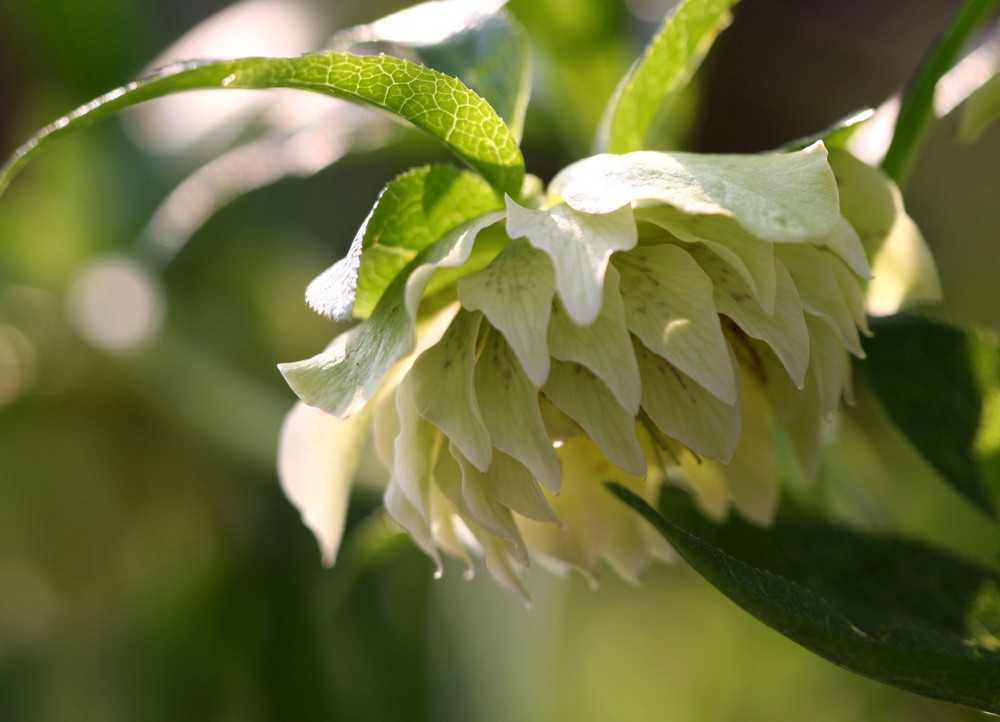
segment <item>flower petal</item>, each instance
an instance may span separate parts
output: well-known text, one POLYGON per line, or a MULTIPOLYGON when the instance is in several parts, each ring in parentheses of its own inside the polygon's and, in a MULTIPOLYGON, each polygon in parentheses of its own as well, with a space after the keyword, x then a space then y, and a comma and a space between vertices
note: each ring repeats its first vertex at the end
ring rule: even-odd
POLYGON ((579 424, 596 444, 615 465, 631 474, 642 478, 646 477, 646 462, 635 432, 635 418, 620 405, 604 383, 581 364, 556 361, 553 366, 548 380, 542 391, 555 405, 579 424))
POLYGON ((580 326, 571 321, 558 302, 554 306, 549 324, 548 341, 551 356, 556 359, 577 362, 589 369, 607 385, 623 408, 634 416, 638 413, 641 395, 641 391, 637 366, 629 332, 626 326, 624 305, 619 289, 621 276, 612 264, 606 270, 603 304, 600 313, 593 323, 587 326, 580 326))
POLYGON ((940 281, 934 259, 919 229, 910 216, 903 211, 901 201, 895 223, 874 257, 872 268, 872 279, 867 292, 868 311, 874 316, 892 315, 902 309, 916 304, 941 302, 942 294, 940 281))
POLYGON ((412 351, 416 341, 416 315, 423 292, 436 268, 461 266, 470 254, 476 236, 480 230, 502 218, 502 210, 484 215, 451 231, 420 253, 389 285, 369 320, 338 336, 324 352, 304 361, 282 364, 279 368, 290 386, 303 401, 338 416, 346 416, 363 407, 376 391, 393 365, 412 351))
POLYGON ((722 402, 664 359, 637 343, 636 350, 642 381, 642 407, 660 430, 700 455, 726 463, 730 461, 739 442, 741 427, 740 403, 736 402, 729 404, 722 402))
POLYGON ((622 277, 622 286, 628 290, 623 295, 628 328, 652 351, 665 359, 689 376, 726 404, 734 403, 738 396, 738 385, 713 298, 712 281, 688 253, 674 245, 664 244, 639 248, 616 257, 615 264, 622 277))
POLYGON ((366 411, 343 420, 298 401, 283 421, 279 440, 278 469, 282 490, 301 515, 304 523, 315 535, 321 548, 323 563, 330 567, 336 558, 344 528, 351 484, 368 436, 372 414, 366 411))
POLYGON ((772 347, 798 388, 803 386, 809 362, 809 336, 805 321, 801 302, 793 280, 784 266, 778 264, 776 276, 776 306, 773 314, 766 313, 754 299, 742 278, 733 273, 722 259, 705 249, 692 249, 691 254, 712 280, 714 288, 713 297, 719 313, 729 317, 749 336, 763 341, 772 347))
POLYGON ((528 469, 518 461, 498 450, 494 450, 492 463, 484 475, 483 480, 489 493, 499 502, 524 517, 542 522, 559 523, 558 519, 547 500, 537 481, 528 469))
POLYGON ((865 358, 854 318, 831 266, 840 262, 811 246, 800 245, 795 246, 783 246, 777 249, 778 259, 789 271, 794 281, 804 308, 808 313, 827 319, 838 333, 844 346, 858 358, 865 358))
POLYGON ((436 567, 435 576, 439 578, 443 571, 443 567, 430 524, 424 513, 413 506, 399 485, 391 480, 386 489, 383 500, 387 513, 434 562, 436 567))
POLYGON ((637 244, 637 232, 631 209, 616 207, 599 214, 578 213, 564 204, 541 212, 524 208, 508 197, 507 231, 512 239, 526 237, 532 246, 549 254, 555 269, 556 288, 570 318, 579 325, 590 325, 601 311, 605 272, 612 252, 632 249, 637 244))
POLYGON ((685 214, 669 206, 657 206, 635 209, 636 220, 651 223, 669 232, 685 243, 702 244, 726 261, 744 279, 765 312, 774 313, 776 286, 773 243, 753 236, 732 219, 725 216, 693 216, 685 214))
POLYGON ((420 414, 444 432, 481 472, 489 467, 493 451, 490 436, 479 409, 475 394, 474 375, 477 340, 483 315, 462 310, 456 316, 440 341, 417 357, 408 376, 412 379, 415 405, 420 414))
POLYGON ((523 241, 516 241, 503 251, 483 270, 458 280, 457 287, 458 295, 463 307, 473 311, 482 311, 491 324, 502 332, 516 354, 528 376, 537 387, 544 383, 549 371, 549 355, 547 343, 547 330, 555 287, 552 265, 545 254, 523 241))
POLYGON ((832 233, 819 244, 826 247, 843 260, 847 265, 859 278, 870 279, 872 275, 865 249, 858 234, 848 221, 842 216, 832 233))
POLYGON ((476 394, 481 412, 495 447, 523 463, 542 484, 558 493, 561 481, 561 473, 558 460, 545 430, 539 406, 538 391, 524 373, 509 345, 500 333, 491 330, 477 362, 475 372, 476 394))
POLYGON ((396 407, 400 425, 400 430, 394 441, 393 454, 392 481, 397 484, 412 506, 427 519, 427 509, 435 443, 440 432, 419 414, 415 405, 412 379, 408 374, 400 384, 396 394, 396 407))
POLYGON ((558 174, 549 187, 549 194, 560 196, 572 208, 583 213, 605 213, 636 201, 659 201, 692 215, 725 215, 734 219, 753 235, 774 242, 795 242, 826 237, 833 229, 839 216, 836 180, 827 162, 827 151, 821 141, 803 150, 791 153, 748 155, 713 155, 640 151, 623 155, 597 155, 572 164, 558 174))

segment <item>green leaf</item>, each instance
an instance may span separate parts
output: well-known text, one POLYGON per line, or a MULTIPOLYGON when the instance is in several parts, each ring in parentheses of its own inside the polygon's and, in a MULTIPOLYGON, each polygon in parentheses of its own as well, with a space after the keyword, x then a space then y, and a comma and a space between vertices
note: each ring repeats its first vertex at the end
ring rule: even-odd
POLYGON ((40 148, 56 137, 135 104, 172 93, 198 89, 252 89, 285 88, 307 90, 381 108, 432 134, 487 179, 499 191, 518 196, 524 174, 523 157, 511 132, 489 104, 456 79, 408 61, 386 56, 355 56, 344 53, 307 54, 297 58, 247 58, 225 61, 178 63, 103 95, 37 132, 0 170, 0 192, 15 174, 40 148))
POLYGON ((864 340, 868 358, 862 369, 889 415, 915 447, 953 488, 974 504, 995 517, 1000 506, 1000 341, 995 336, 915 316, 901 315, 872 321, 873 338, 864 340))
POLYGON ((883 169, 898 185, 903 186, 911 173, 931 125, 935 118, 934 105, 935 90, 939 81, 951 68, 965 43, 982 24, 987 21, 999 0, 966 0, 961 7, 909 84, 902 101, 890 145, 882 164, 883 169))
POLYGON ((386 185, 365 222, 359 230, 346 256, 314 280, 307 291, 307 302, 315 311, 343 321, 353 315, 358 318, 367 318, 392 280, 419 252, 456 227, 489 211, 503 207, 503 201, 480 176, 449 166, 425 166, 404 172, 386 185))
POLYGON ((967 99, 958 130, 958 138, 964 142, 974 142, 986 128, 1000 116, 1000 73, 994 75, 967 99))
POLYGON ((817 522, 778 521, 771 529, 758 528, 733 517, 726 526, 715 526, 699 516, 687 496, 675 491, 664 495, 662 516, 642 499, 621 486, 611 485, 611 490, 650 521, 688 563, 729 598, 769 626, 821 656, 852 671, 910 691, 996 713, 1000 711, 1000 574, 936 549, 917 543, 887 536, 875 536, 817 522))
POLYGON ((605 111, 596 145, 601 152, 622 153, 643 149, 660 116, 667 111, 699 66, 717 36, 731 21, 730 9, 736 0, 685 0, 677 6, 651 41, 640 58, 622 80, 605 111))
POLYGON ((379 43, 391 45, 392 54, 411 57, 422 64, 456 77, 488 101, 506 122, 517 140, 521 137, 531 82, 531 52, 527 35, 518 22, 498 8, 496 2, 443 3, 435 1, 422 3, 400 11, 372 23, 344 30, 335 36, 331 44, 337 49, 347 49, 365 44, 379 43))

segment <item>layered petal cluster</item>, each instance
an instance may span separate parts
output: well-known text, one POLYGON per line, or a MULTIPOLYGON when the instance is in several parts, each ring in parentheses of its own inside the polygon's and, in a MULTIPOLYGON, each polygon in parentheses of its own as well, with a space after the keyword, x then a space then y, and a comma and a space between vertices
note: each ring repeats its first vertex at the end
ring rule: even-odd
MULTIPOLYGON (((731 506, 760 523, 771 519, 778 496, 778 436, 789 440, 806 475, 816 470, 824 424, 850 390, 850 355, 863 356, 859 333, 867 332, 865 291, 871 272, 864 243, 840 205, 837 182, 821 142, 797 153, 749 156, 643 152, 590 157, 563 170, 532 209, 513 201, 454 228, 423 249, 388 283, 367 319, 342 334, 319 356, 281 368, 302 401, 284 424, 280 464, 284 488, 318 537, 327 562, 333 562, 341 535, 349 483, 370 428, 387 476, 385 509, 440 566, 440 552, 465 559, 473 549, 500 583, 523 594, 522 572, 533 558, 576 567, 595 578, 602 558, 627 578, 635 578, 652 558, 669 554, 660 537, 603 488, 612 479, 653 501, 663 482, 687 485, 710 513, 723 514, 731 506), (505 230, 505 241, 472 264, 477 235, 492 225, 505 230)), ((341 264, 332 277, 349 276, 341 264)), ((864 221, 864 203, 854 212, 864 221)))

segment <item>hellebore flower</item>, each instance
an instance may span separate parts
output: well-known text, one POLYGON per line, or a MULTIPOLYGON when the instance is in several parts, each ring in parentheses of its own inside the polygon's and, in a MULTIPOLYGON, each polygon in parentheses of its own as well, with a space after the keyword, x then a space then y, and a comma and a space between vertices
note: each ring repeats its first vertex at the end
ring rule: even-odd
MULTIPOLYGON (((352 477, 369 435, 388 474, 385 509, 441 567, 440 552, 468 560, 469 549, 482 554, 487 568, 504 586, 526 595, 520 573, 534 558, 596 576, 602 557, 626 578, 636 578, 652 558, 669 555, 661 538, 603 488, 606 481, 616 480, 652 501, 662 483, 686 485, 709 514, 722 515, 731 507, 759 523, 770 521, 778 498, 776 435, 788 435, 806 476, 817 468, 824 426, 851 388, 849 355, 864 356, 858 332, 866 333, 866 286, 871 275, 866 247, 878 248, 905 217, 887 180, 839 159, 858 183, 885 188, 892 209, 872 209, 854 189, 851 210, 867 237, 864 242, 839 202, 838 184, 822 142, 795 153, 742 156, 647 152, 595 156, 566 167, 529 209, 512 200, 450 230, 418 252, 386 286, 366 319, 338 336, 323 353, 280 368, 300 399, 283 427, 279 464, 284 490, 318 538, 326 564, 335 561, 352 477), (487 228, 506 230, 500 244, 490 241, 472 264, 478 236, 487 228)), ((357 244, 350 255, 316 280, 308 293, 312 304, 339 318, 348 315, 343 290, 352 288, 366 259, 357 244)), ((906 300, 907 289, 880 292, 881 312, 906 300)), ((897 242, 921 256, 922 239, 911 233, 897 242)))

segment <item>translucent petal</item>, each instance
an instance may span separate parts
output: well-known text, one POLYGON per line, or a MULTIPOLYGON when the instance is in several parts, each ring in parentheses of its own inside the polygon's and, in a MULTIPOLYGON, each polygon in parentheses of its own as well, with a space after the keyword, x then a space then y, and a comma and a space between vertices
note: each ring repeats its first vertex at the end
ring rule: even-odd
POLYGON ((369 320, 338 336, 324 352, 304 361, 282 364, 279 368, 290 386, 303 401, 338 416, 346 416, 362 408, 373 395, 393 365, 412 351, 416 341, 416 315, 421 297, 434 271, 440 268, 461 266, 467 259, 478 231, 503 218, 503 213, 499 211, 487 214, 450 232, 420 253, 390 284, 369 320))
POLYGON ((613 207, 601 214, 578 213, 566 205, 559 205, 548 210, 538 211, 527 209, 508 198, 507 231, 511 238, 527 237, 531 245, 549 255, 555 268, 556 289, 570 318, 579 325, 590 325, 601 311, 605 271, 612 253, 631 249, 637 244, 637 230, 630 208, 613 207))
POLYGON ((866 283, 843 263, 835 263, 830 265, 856 326, 866 335, 870 336, 871 332, 868 323, 868 318, 864 287, 866 283))
POLYGON ((642 151, 621 155, 597 155, 572 164, 558 174, 549 187, 549 194, 561 197, 571 208, 584 213, 603 213, 637 201, 660 201, 690 215, 724 215, 733 218, 753 235, 773 242, 794 242, 827 237, 839 218, 836 180, 827 162, 827 149, 819 142, 803 150, 792 153, 745 155, 674 153, 642 151))
POLYGON ((732 266, 748 285, 756 299, 767 313, 773 313, 775 305, 776 283, 773 244, 753 236, 733 220, 725 216, 690 216, 668 206, 635 209, 636 220, 649 222, 669 232, 683 242, 703 244, 732 266))
POLYGON ((772 412, 762 389, 752 379, 747 379, 743 386, 744 395, 742 421, 742 431, 738 447, 726 472, 727 479, 734 505, 745 517, 759 524, 768 525, 772 522, 778 506, 780 491, 772 412))
POLYGON ((443 568, 431 529, 430 523, 424 513, 413 506, 398 484, 391 482, 386 489, 384 497, 384 505, 390 517, 403 528, 415 543, 436 563, 436 576, 440 576, 443 568))
POLYGON ((474 522, 490 534, 506 541, 516 560, 524 565, 528 564, 527 549, 509 508, 503 505, 488 493, 483 474, 466 459, 457 448, 452 445, 450 451, 462 470, 461 497, 458 507, 463 517, 468 522, 474 522))
POLYGON ((420 513, 427 517, 427 500, 434 460, 433 456, 436 439, 441 432, 417 413, 413 397, 413 389, 411 377, 407 376, 399 386, 396 396, 396 406, 401 429, 394 442, 392 478, 413 507, 420 513))
POLYGON ((739 441, 741 426, 740 406, 737 401, 726 405, 669 363, 640 344, 635 345, 642 381, 642 406, 659 429, 700 455, 726 463, 730 461, 739 441))
POLYGON ((341 419, 299 402, 295 404, 283 422, 279 439, 278 468, 282 489, 291 502, 299 511, 305 524, 318 539, 324 565, 331 566, 336 558, 344 528, 351 484, 368 436, 372 414, 366 410, 347 419, 341 419))
POLYGON ((800 245, 796 246, 782 246, 777 251, 779 261, 786 266, 794 281, 804 308, 809 313, 827 319, 837 331, 845 347, 857 357, 863 358, 864 354, 852 313, 831 267, 837 260, 824 254, 815 247, 800 245))
POLYGON ((807 321, 812 349, 814 378, 817 385, 820 412, 825 416, 835 412, 838 408, 845 383, 843 357, 845 352, 835 332, 825 321, 811 316, 807 321))
POLYGON ((479 409, 475 393, 474 378, 476 347, 482 316, 478 313, 471 313, 463 310, 458 313, 440 341, 417 358, 409 374, 413 382, 414 402, 419 413, 444 432, 458 447, 466 458, 480 470, 488 469, 492 454, 490 436, 479 409))
POLYGON ((516 354, 528 376, 537 387, 544 383, 549 371, 549 355, 547 341, 547 331, 555 286, 552 264, 547 256, 524 241, 518 241, 507 247, 484 269, 474 274, 459 279, 457 285, 458 295, 463 307, 473 311, 482 311, 491 324, 502 332, 516 354))
POLYGON ((934 259, 919 229, 911 218, 902 210, 901 201, 895 223, 873 259, 872 268, 872 279, 867 292, 868 311, 875 316, 891 315, 904 308, 921 303, 937 303, 942 297, 940 281, 934 259))
POLYGON ((798 388, 803 386, 809 362, 809 338, 802 307, 794 282, 786 269, 779 263, 776 278, 776 306, 773 314, 766 313, 752 296, 743 279, 731 271, 729 266, 720 258, 707 250, 692 249, 691 254, 712 280, 714 287, 713 296, 718 312, 732 319, 747 335, 765 342, 774 350, 798 388))
POLYGON ((623 296, 628 328, 652 351, 661 356, 700 384, 724 403, 734 403, 738 395, 736 378, 715 306, 711 280, 688 253, 671 244, 638 248, 616 257, 615 264, 622 277, 623 296))
POLYGON ((640 477, 646 477, 645 458, 635 434, 635 417, 627 412, 617 401, 604 383, 585 367, 576 363, 555 361, 548 381, 543 388, 543 393, 560 409, 576 421, 614 464, 633 475, 640 477))
POLYGON ((603 302, 600 314, 590 326, 579 326, 572 322, 558 303, 554 305, 549 325, 548 340, 551 356, 556 359, 577 362, 588 368, 607 385, 623 408, 634 416, 639 410, 641 391, 637 366, 629 332, 626 326, 624 304, 619 290, 620 275, 613 265, 609 265, 606 272, 603 302))
POLYGON ((524 465, 501 451, 495 449, 492 463, 483 477, 487 490, 497 501, 524 517, 543 522, 559 523, 558 519, 533 475, 524 465))
POLYGON ((542 484, 557 492, 562 481, 559 463, 544 427, 539 406, 538 391, 524 373, 510 347, 500 333, 491 330, 476 365, 475 374, 476 393, 482 416, 489 430, 494 446, 523 463, 542 484))
POLYGON ((821 245, 826 247, 843 260, 852 271, 860 278, 868 279, 872 277, 868 259, 863 245, 858 234, 845 217, 841 217, 833 232, 822 241, 821 245))

